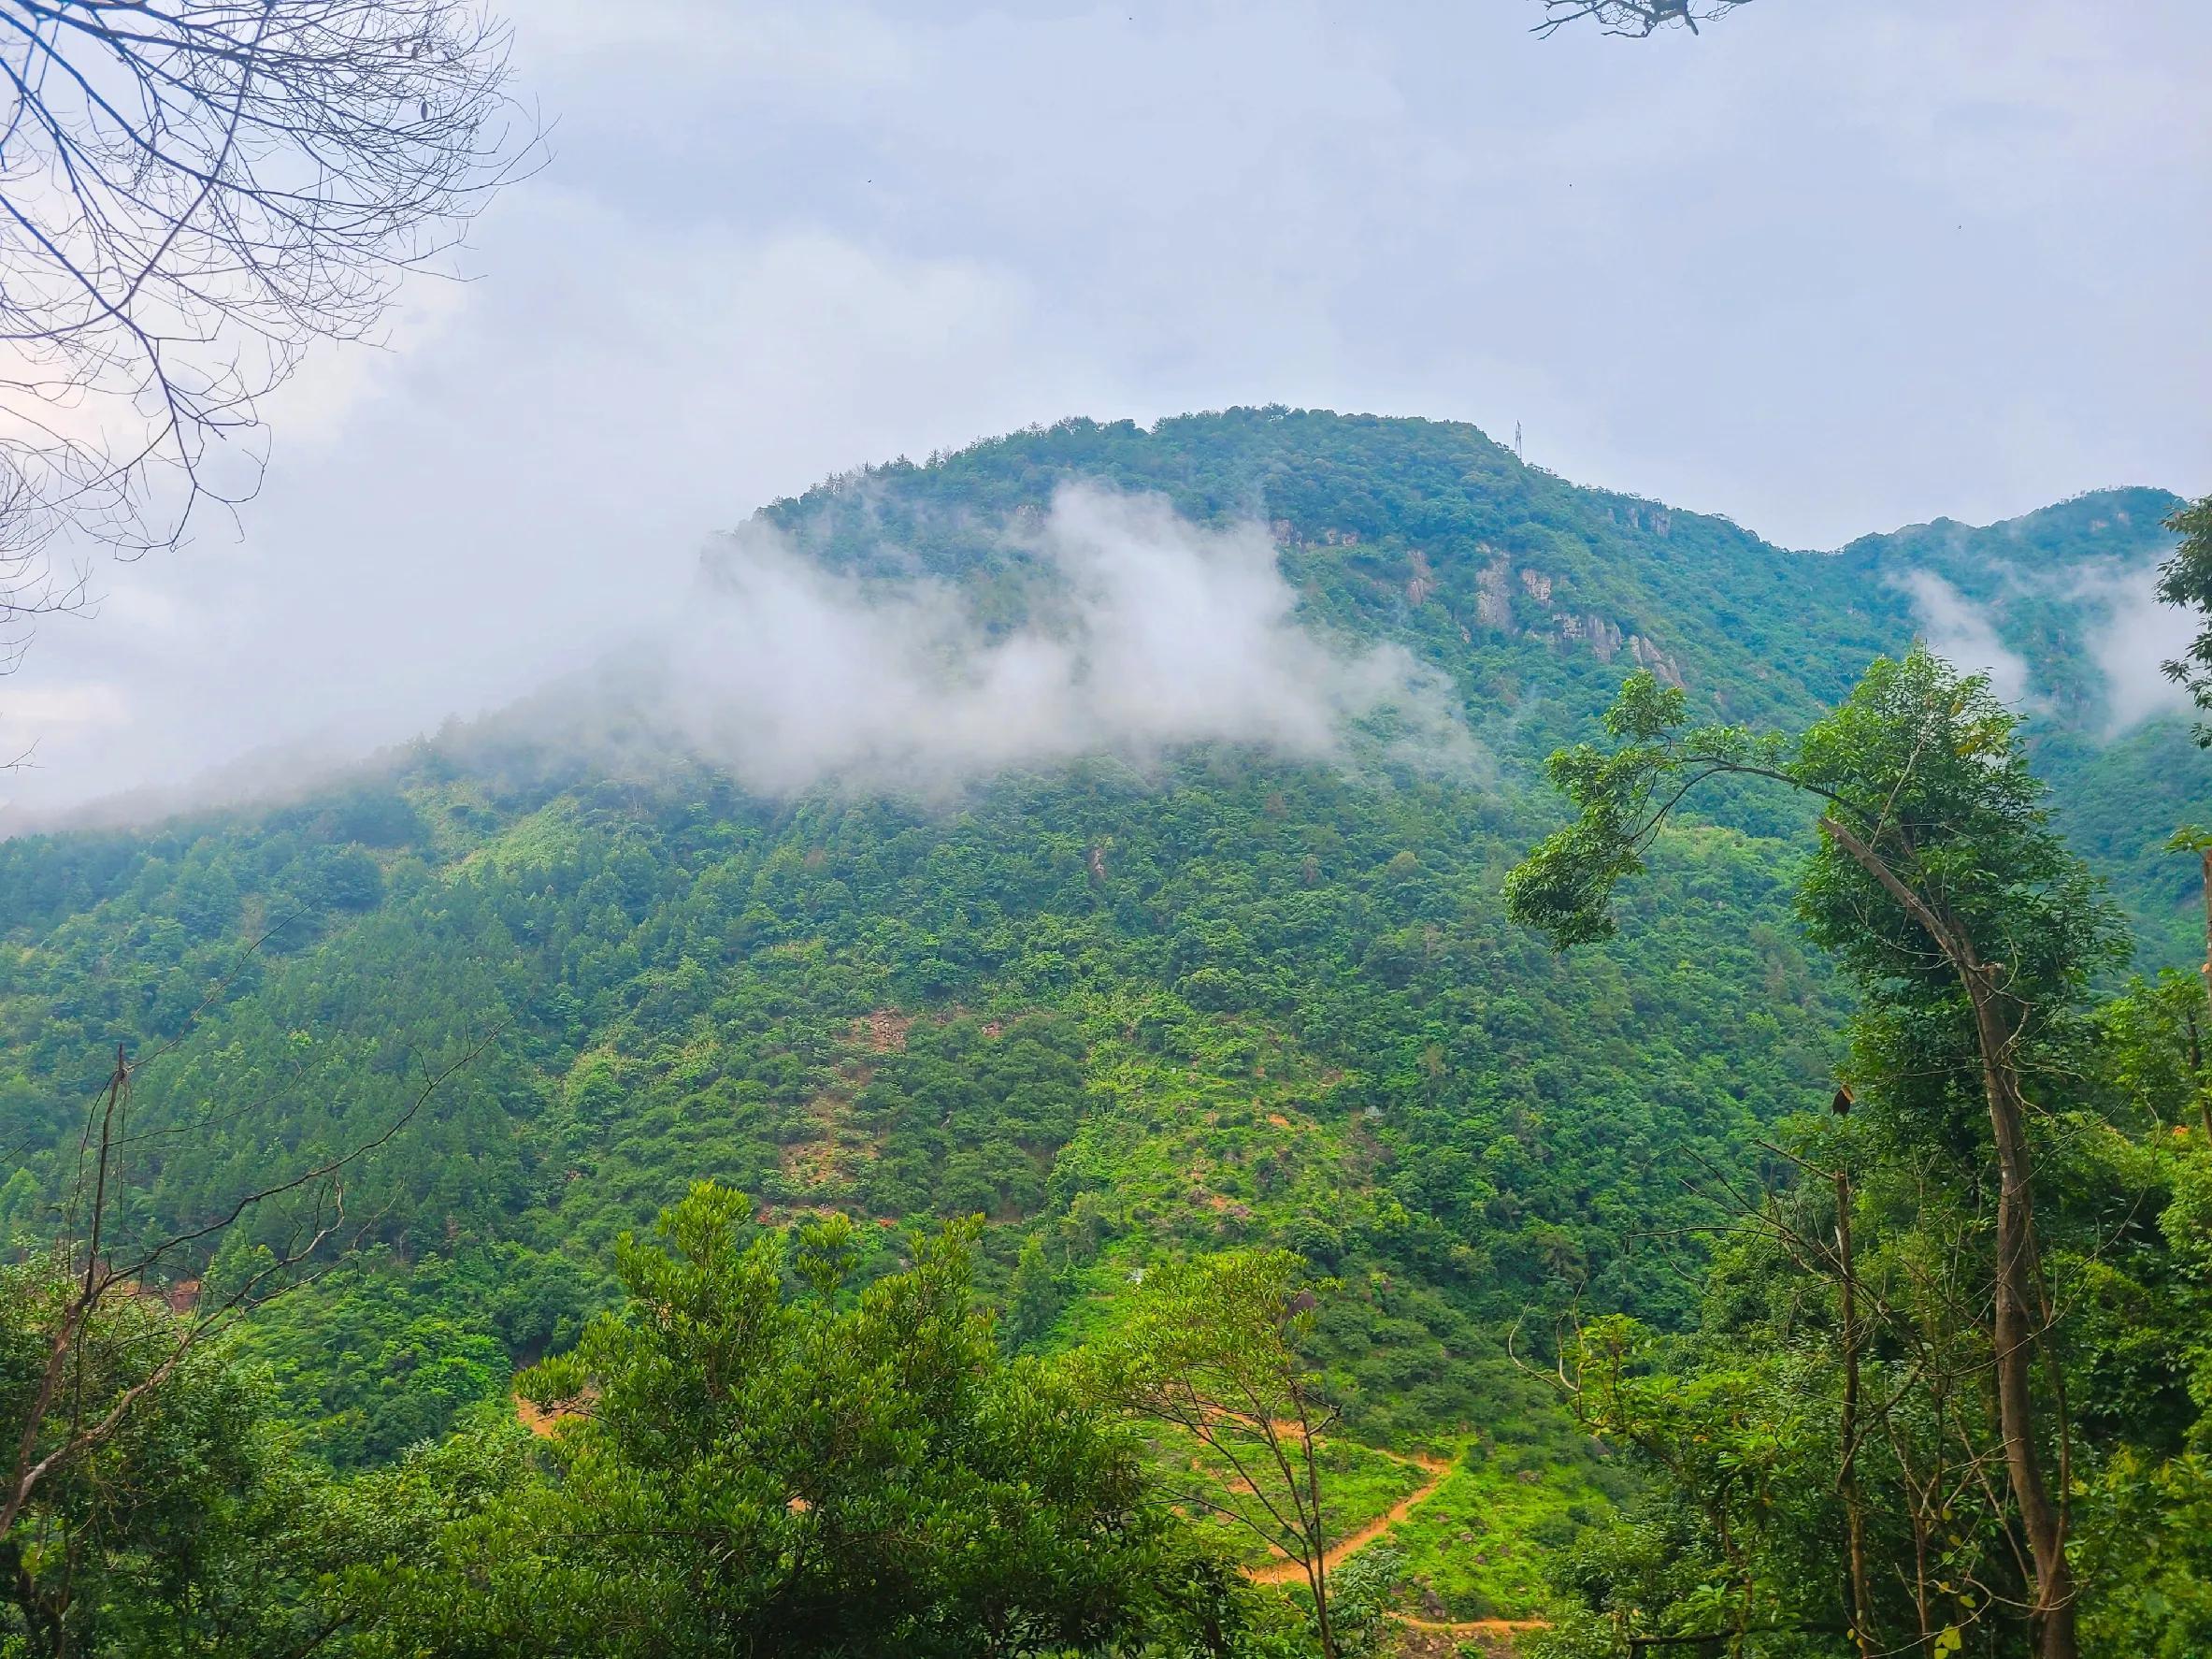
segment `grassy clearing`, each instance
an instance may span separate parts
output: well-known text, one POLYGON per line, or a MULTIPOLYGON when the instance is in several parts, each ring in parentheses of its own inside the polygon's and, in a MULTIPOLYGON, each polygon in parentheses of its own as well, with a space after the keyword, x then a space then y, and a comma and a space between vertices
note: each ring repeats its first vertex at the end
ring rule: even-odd
POLYGON ((1479 1443, 1470 1445, 1441 1490, 1392 1532, 1390 1542, 1405 1553, 1405 1609, 1425 1617, 1461 1620, 1535 1617, 1545 1609, 1545 1563, 1579 1533, 1601 1519, 1611 1502, 1582 1472, 1571 1467, 1523 1461, 1511 1447, 1487 1452, 1479 1443))
MULTIPOLYGON (((1162 1475, 1188 1489, 1196 1482, 1209 1502, 1233 1507, 1243 1522, 1191 1505, 1193 1514, 1223 1538, 1242 1564, 1256 1567, 1280 1558, 1270 1551, 1255 1529, 1277 1538, 1282 1531, 1270 1520, 1262 1495, 1287 1513, 1289 1507, 1280 1476, 1238 1451, 1246 1471, 1258 1482, 1258 1493, 1244 1482, 1227 1460, 1179 1431, 1164 1431, 1151 1443, 1162 1475)), ((1325 1527, 1330 1539, 1346 1538, 1367 1527, 1435 1479, 1430 1471, 1394 1455, 1340 1437, 1322 1442, 1319 1458, 1325 1527)))

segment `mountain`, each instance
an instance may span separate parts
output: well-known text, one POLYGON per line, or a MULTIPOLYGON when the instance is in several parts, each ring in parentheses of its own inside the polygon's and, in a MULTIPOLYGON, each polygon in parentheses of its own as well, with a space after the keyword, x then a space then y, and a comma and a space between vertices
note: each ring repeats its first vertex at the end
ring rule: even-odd
POLYGON ((0 1190, 0 1227, 36 1224, 60 1192, 82 1113, 116 1049, 175 1045, 138 1081, 124 1232, 197 1220, 279 1176, 404 1125, 346 1184, 358 1256, 265 1316, 253 1335, 334 1462, 376 1463, 503 1389, 510 1365, 561 1346, 604 1291, 610 1242, 709 1176, 754 1193, 764 1226, 830 1205, 867 1219, 874 1268, 895 1264, 937 1218, 980 1211, 1007 1341, 1062 1346, 1112 1325, 1118 1291, 1158 1253, 1247 1241, 1285 1241, 1343 1279, 1321 1334, 1346 1414, 1344 1530, 1403 1499, 1424 1447, 1466 1458, 1400 1534, 1415 1580, 1453 1617, 1531 1610, 1534 1550, 1567 1538, 1620 1488, 1607 1457, 1568 1430, 1506 1350, 1515 1322, 1581 1302, 1669 1321, 1691 1308, 1702 1182, 1760 1176, 1760 1131, 1828 1099, 1844 1004, 1787 906, 1807 825, 1790 803, 1750 793, 1660 842, 1621 942, 1562 961, 1503 918, 1502 873, 1558 815, 1539 770, 1641 665, 1727 720, 1797 726, 1921 629, 1983 652, 2013 677, 2064 827, 2116 887, 2153 967, 2193 955, 2192 872, 2157 848, 2212 778, 2177 718, 2133 715, 2117 642, 2176 498, 2147 489, 2100 492, 1987 529, 1938 522, 1821 553, 1781 550, 1725 519, 1567 483, 1460 425, 1265 409, 1135 425, 1075 421, 842 478, 763 510, 721 560, 733 570, 768 537, 881 621, 960 612, 959 641, 1021 641, 1066 612, 1071 577, 1041 535, 1064 487, 1155 496, 1200 530, 1262 526, 1322 663, 1403 661, 1465 729, 1434 754, 1383 703, 1351 709, 1341 743, 1286 748, 1230 726, 1217 742, 1015 764, 916 794, 826 779, 771 792, 714 747, 639 739, 649 711, 576 712, 592 681, 532 712, 427 741, 288 804, 0 844, 0 1143, 28 1151, 0 1190))

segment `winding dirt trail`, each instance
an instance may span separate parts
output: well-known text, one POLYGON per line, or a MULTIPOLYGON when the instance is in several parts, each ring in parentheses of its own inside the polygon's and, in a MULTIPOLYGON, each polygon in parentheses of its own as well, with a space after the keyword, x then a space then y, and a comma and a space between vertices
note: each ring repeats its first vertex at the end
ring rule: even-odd
MULTIPOLYGON (((1327 1548, 1323 1560, 1325 1570, 1333 1570, 1345 1559, 1394 1529, 1407 1518, 1414 1509, 1436 1494, 1454 1466, 1450 1461, 1418 1453, 1407 1454, 1381 1452, 1392 1460, 1428 1472, 1431 1479, 1374 1521, 1327 1548)), ((1302 1565, 1285 1554, 1281 1558, 1246 1570, 1246 1577, 1257 1583, 1296 1582, 1306 1577, 1302 1565)))
MULTIPOLYGON (((1460 1642, 1481 1641, 1488 1652, 1496 1642, 1510 1647, 1520 1635, 1550 1627, 1547 1620, 1493 1618, 1458 1622, 1432 1621, 1396 1611, 1389 1616, 1408 1633, 1401 1652, 1403 1659, 1421 1659, 1422 1655, 1457 1653, 1460 1642), (1450 1644, 1449 1649, 1433 1645, 1440 1639, 1450 1644)), ((1455 1466, 1454 1462, 1419 1453, 1382 1453, 1401 1464, 1424 1470, 1430 1479, 1377 1519, 1328 1548, 1324 1557, 1325 1570, 1333 1571, 1347 1558, 1390 1533, 1440 1490, 1455 1466)), ((1295 1582, 1304 1579, 1303 1567, 1286 1554, 1245 1572, 1253 1582, 1271 1584, 1295 1582)))

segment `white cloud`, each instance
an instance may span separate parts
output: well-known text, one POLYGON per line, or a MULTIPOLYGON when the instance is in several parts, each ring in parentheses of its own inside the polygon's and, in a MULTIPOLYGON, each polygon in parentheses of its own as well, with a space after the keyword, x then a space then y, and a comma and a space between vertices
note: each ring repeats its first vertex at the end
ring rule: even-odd
POLYGON ((22 672, 0 682, 0 714, 11 742, 38 742, 39 771, 0 778, 0 796, 43 810, 132 784, 177 785, 246 750, 298 752, 309 736, 358 751, 500 705, 647 629, 683 606, 699 544, 760 502, 869 459, 959 444, 1056 411, 1051 385, 1089 387, 1076 400, 1097 408, 1104 383, 1065 354, 1018 276, 964 257, 916 259, 805 227, 748 239, 724 230, 643 226, 596 201, 551 192, 505 207, 492 257, 504 274, 474 286, 438 349, 382 358, 374 395, 350 400, 335 441, 285 444, 239 543, 217 519, 184 551, 100 571, 98 613, 47 623, 22 672), (102 728, 59 720, 38 690, 89 677, 132 688, 134 718, 102 728))
POLYGON ((1807 42, 1837 79, 1836 94, 1849 117, 1901 173, 1941 192, 1978 216, 2078 209, 2074 191, 2124 169, 2200 167, 2212 153, 2212 128, 2201 120, 2191 83, 2202 46, 2167 6, 2090 9, 2069 0, 2014 0, 2000 21, 1985 6, 1824 7, 1807 42))
POLYGON ((1525 420, 1530 457, 1570 475, 1723 512, 1786 542, 1812 546, 1945 513, 1987 523, 2089 486, 2143 481, 2199 492, 2212 441, 2212 332, 2177 328, 2212 278, 2212 227, 2175 208, 2212 181, 2212 127, 2187 118, 2212 67, 2212 11, 2176 0, 2099 10, 2046 0, 1748 6, 1696 41, 1532 40, 1521 1, 1386 8, 1219 0, 1173 8, 1036 4, 518 0, 516 88, 555 121, 549 166, 496 201, 471 232, 470 286, 425 290, 438 313, 396 328, 393 351, 318 361, 277 405, 272 469, 237 546, 218 517, 190 550, 100 576, 118 600, 93 622, 49 624, 22 675, 0 683, 0 717, 27 728, 30 690, 108 683, 129 698, 129 721, 50 729, 39 773, 0 786, 50 801, 184 772, 313 730, 383 741, 496 705, 680 606, 694 548, 759 503, 836 471, 1072 413, 1142 417, 1267 400, 1475 420, 1500 434, 1525 420))
POLYGON ((472 291, 458 263, 447 270, 418 269, 403 275, 382 326, 371 340, 340 344, 313 344, 285 382, 263 401, 259 411, 285 446, 285 461, 300 447, 339 441, 358 408, 372 398, 392 394, 399 384, 408 356, 438 350, 441 336, 457 325, 472 291))
POLYGON ((2200 619, 2185 610, 2160 602, 2155 592, 2159 568, 2154 564, 2129 570, 2108 567, 2085 572, 2076 592, 2104 611, 2104 618, 2089 639, 2089 649, 2105 679, 2109 735, 2117 735, 2158 714, 2185 712, 2193 706, 2188 693, 2162 671, 2164 662, 2181 658, 2193 638, 2200 619))
POLYGON ((692 744, 761 792, 790 793, 826 779, 936 792, 1005 770, 1110 754, 1144 765, 1181 744, 1214 741, 1254 745, 1301 760, 1338 757, 1351 723, 1388 707, 1410 716, 1430 765, 1465 764, 1473 749, 1451 708, 1447 683, 1397 647, 1330 646, 1302 627, 1265 529, 1201 530, 1178 518, 1162 500, 1070 485, 1060 491, 1029 548, 1064 585, 1039 614, 1010 634, 987 634, 958 592, 924 579, 872 584, 824 571, 767 526, 752 526, 716 554, 709 594, 691 609, 666 656, 663 714, 692 744))
POLYGON ((2027 702, 2031 689, 2028 665, 2020 656, 2004 644, 1988 612, 1961 594, 1947 580, 1929 570, 1910 570, 1891 579, 1911 596, 1922 636, 1929 649, 1961 671, 1987 674, 1993 693, 2003 701, 2017 708, 2027 702))
POLYGON ((517 30, 517 50, 525 69, 561 79, 603 76, 628 63, 729 87, 733 81, 814 89, 879 86, 909 79, 918 71, 915 36, 870 7, 830 4, 725 4, 718 0, 628 0, 617 7, 599 0, 532 0, 517 30))
POLYGON ((46 737, 94 732, 124 726, 135 713, 129 699, 120 686, 101 682, 26 686, 11 692, 0 719, 0 759, 10 758, 46 737))

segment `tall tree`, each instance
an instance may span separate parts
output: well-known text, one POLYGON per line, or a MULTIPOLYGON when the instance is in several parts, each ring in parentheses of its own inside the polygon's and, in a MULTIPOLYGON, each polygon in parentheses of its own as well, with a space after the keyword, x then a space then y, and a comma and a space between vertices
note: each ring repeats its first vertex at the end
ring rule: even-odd
MULTIPOLYGON (((320 1574, 347 1558, 330 1550, 338 1506, 331 1480, 271 1416, 273 1388, 264 1370, 240 1363, 223 1340, 179 1346, 187 1319, 152 1295, 103 1302, 76 1343, 70 1392, 89 1415, 162 1374, 136 1409, 39 1483, 0 1537, 0 1652, 49 1659, 78 1655, 217 1655, 231 1659, 306 1653, 334 1622, 315 1585, 320 1574)), ((49 1333, 77 1292, 77 1280, 47 1258, 0 1264, 0 1431, 12 1432, 38 1408, 49 1333)))
POLYGON ((1296 1564, 1313 1598, 1315 1631, 1324 1659, 1335 1659, 1342 1650, 1332 1612, 1328 1534, 1323 1507, 1322 1444, 1337 1415, 1300 1349, 1328 1281, 1308 1282, 1302 1258, 1288 1250, 1244 1250, 1164 1264, 1148 1271, 1128 1325, 1092 1360, 1098 1385, 1117 1406, 1168 1428, 1208 1454, 1215 1468, 1187 1467, 1193 1479, 1175 1487, 1178 1506, 1217 1517, 1260 1539, 1296 1564))
POLYGON ((1563 948, 1613 933, 1612 897, 1687 795, 1713 778, 1742 775, 1787 784, 1817 801, 1820 838, 1801 887, 1800 910, 1811 936, 1837 956, 1860 989, 1860 1063, 1879 1075, 1903 1121, 1933 1139, 1962 1142, 1961 1101, 1978 1096, 1997 1189, 1990 1360, 2010 1490, 2033 1563, 2033 1609, 2044 1659, 2073 1659, 2078 1650, 2065 1508, 2054 1495, 2049 1456, 2068 1461, 2062 1413, 2055 1442, 2039 1412, 2033 1376, 2052 1320, 2036 1230, 2032 1090, 2059 1064, 2091 973, 2118 959, 2125 939, 2114 908, 2052 830, 2011 715, 1977 676, 1961 676, 1920 646, 1900 662, 1876 661, 1846 701, 1793 743, 1722 725, 1686 729, 1687 697, 1643 673, 1630 678, 1604 721, 1618 748, 1580 745, 1552 757, 1551 776, 1580 810, 1577 819, 1542 844, 1508 880, 1509 909, 1563 948))
MULTIPOLYGON (((2187 688, 2201 710, 2212 711, 2212 495, 2179 508, 2164 522, 2183 539, 2161 571, 2158 595, 2166 603, 2197 611, 2203 619, 2201 628, 2182 656, 2163 665, 2168 676, 2187 688)), ((2212 723, 2200 723, 2196 734, 2200 744, 2212 747, 2212 723)), ((2212 877, 2212 852, 2206 852, 2207 874, 2212 877)))
POLYGON ((34 1306, 37 1362, 0 1421, 8 1450, 0 1455, 0 1538, 7 1538, 43 1484, 59 1479, 130 1428, 133 1418, 152 1410, 199 1348, 236 1326, 249 1312, 298 1285, 345 1245, 345 1176, 400 1134, 439 1087, 490 1046, 486 1037, 457 1060, 427 1078, 401 1111, 373 1135, 340 1154, 276 1174, 200 1224, 162 1234, 117 1239, 115 1226, 127 1200, 128 1157, 149 1137, 129 1115, 133 1085, 142 1065, 118 1047, 111 1074, 90 1115, 63 1211, 65 1226, 49 1248, 52 1277, 34 1306), (183 1280, 173 1288, 184 1302, 185 1317, 142 1327, 132 1347, 134 1368, 99 1363, 99 1334, 118 1306, 150 1295, 170 1295, 180 1269, 208 1262, 250 1214, 278 1241, 238 1253, 227 1283, 183 1280), (121 1379, 112 1388, 87 1382, 93 1374, 121 1379))

